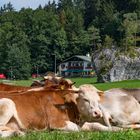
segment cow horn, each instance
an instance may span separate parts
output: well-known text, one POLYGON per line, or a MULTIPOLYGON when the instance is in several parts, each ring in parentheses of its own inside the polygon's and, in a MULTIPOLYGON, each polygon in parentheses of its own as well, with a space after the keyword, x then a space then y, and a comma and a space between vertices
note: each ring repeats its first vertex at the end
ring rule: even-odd
POLYGON ((97 88, 97 92, 101 94, 104 94, 104 91, 98 90, 97 88))
POLYGON ((73 85, 77 82, 74 82, 70 85, 73 85))

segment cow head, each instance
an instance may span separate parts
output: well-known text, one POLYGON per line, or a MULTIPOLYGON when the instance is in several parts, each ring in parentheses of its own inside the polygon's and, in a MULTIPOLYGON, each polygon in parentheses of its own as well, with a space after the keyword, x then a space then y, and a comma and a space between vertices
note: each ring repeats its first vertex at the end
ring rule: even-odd
POLYGON ((86 85, 81 85, 79 88, 79 95, 77 99, 77 104, 79 111, 83 116, 93 118, 97 118, 102 117, 102 111, 100 110, 99 103, 100 99, 100 95, 102 91, 100 91, 93 86, 94 85, 84 84, 86 85))
POLYGON ((65 100, 65 102, 70 102, 68 103, 72 102, 76 104, 77 104, 76 100, 78 95, 76 94, 79 90, 80 89, 75 87, 77 86, 74 86, 75 82, 70 81, 72 80, 66 79, 61 79, 60 83, 59 84, 59 90, 60 88, 63 92, 63 96, 65 100))
POLYGON ((45 81, 44 80, 38 81, 40 80, 37 80, 33 81, 33 82, 30 87, 43 87, 45 83, 45 81))
POLYGON ((44 80, 46 81, 50 81, 54 83, 54 84, 58 84, 59 82, 62 78, 62 77, 57 76, 55 73, 51 72, 49 72, 49 74, 48 72, 46 76, 44 76, 44 80))

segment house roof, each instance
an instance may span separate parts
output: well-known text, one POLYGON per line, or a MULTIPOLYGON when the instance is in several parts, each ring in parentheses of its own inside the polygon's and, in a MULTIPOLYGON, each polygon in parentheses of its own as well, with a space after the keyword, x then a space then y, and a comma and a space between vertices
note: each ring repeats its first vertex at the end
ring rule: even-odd
POLYGON ((69 58, 64 60, 62 63, 68 61, 73 58, 76 57, 82 60, 86 61, 91 62, 91 57, 89 56, 78 55, 74 55, 76 56, 73 56, 69 58))
POLYGON ((77 57, 83 60, 91 62, 91 58, 92 57, 88 56, 77 55, 74 57, 77 57))

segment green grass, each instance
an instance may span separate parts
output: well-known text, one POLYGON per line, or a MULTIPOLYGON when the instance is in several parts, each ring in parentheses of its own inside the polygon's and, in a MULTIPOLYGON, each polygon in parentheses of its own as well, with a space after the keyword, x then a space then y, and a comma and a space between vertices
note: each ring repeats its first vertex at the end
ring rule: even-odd
MULTIPOLYGON (((21 137, 15 137, 5 139, 7 140, 140 140, 140 133, 139 131, 135 131, 129 130, 130 131, 116 132, 72 132, 70 133, 57 131, 53 131, 49 132, 50 131, 38 132, 31 132, 26 135, 27 136, 21 137)), ((106 90, 112 88, 140 88, 140 80, 131 80, 118 82, 106 83, 96 83, 96 78, 71 78, 72 81, 76 82, 76 86, 78 87, 79 85, 86 84, 91 84, 95 85, 98 89, 102 90, 106 90)), ((35 79, 31 79, 29 80, 13 81, 9 81, 17 85, 28 86, 30 86, 33 81, 33 80, 37 80, 35 79)))
POLYGON ((76 86, 78 86, 84 84, 92 84, 96 87, 101 90, 107 90, 111 88, 140 88, 140 80, 128 80, 117 82, 103 83, 98 83, 96 82, 96 78, 71 78, 71 80, 76 82, 76 86))
POLYGON ((6 138, 6 140, 140 140, 140 135, 139 131, 135 131, 130 130, 126 131, 116 132, 67 132, 55 131, 47 132, 49 131, 39 132, 31 132, 22 137, 18 137, 6 138))
MULTIPOLYGON (((74 82, 76 82, 76 84, 75 84, 77 87, 83 84, 92 84, 96 87, 101 90, 107 90, 111 88, 140 88, 140 80, 128 80, 117 82, 102 83, 98 83, 96 82, 96 78, 69 78, 74 82)), ((9 81, 15 84, 16 85, 26 86, 30 86, 31 84, 34 80, 39 80, 37 79, 32 79, 32 78, 29 80, 17 80, 17 81, 15 80, 9 81)))

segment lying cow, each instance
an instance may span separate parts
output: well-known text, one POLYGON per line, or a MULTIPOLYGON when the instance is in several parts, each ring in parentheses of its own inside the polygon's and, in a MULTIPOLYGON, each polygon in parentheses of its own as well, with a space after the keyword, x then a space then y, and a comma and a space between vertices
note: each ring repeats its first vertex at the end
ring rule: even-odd
POLYGON ((5 84, 4 83, 0 83, 0 91, 16 91, 14 92, 19 91, 24 91, 30 89, 30 87, 26 87, 13 85, 5 84))
POLYGON ((110 131, 115 130, 113 131, 122 130, 121 128, 140 128, 140 105, 137 100, 133 97, 126 94, 114 94, 111 92, 106 91, 104 94, 100 91, 95 89, 92 85, 83 85, 79 87, 81 93, 78 98, 77 100, 77 104, 80 114, 82 114, 83 118, 84 121, 88 121, 82 127, 83 130, 89 130, 91 129, 105 131, 110 131), (112 125, 119 126, 117 127, 112 127, 112 125))
POLYGON ((2 94, 4 95, 0 95, 0 107, 1 111, 0 116, 0 134, 4 137, 12 135, 15 132, 21 133, 21 130, 35 129, 36 130, 49 129, 70 130, 76 131, 80 128, 75 124, 72 122, 76 122, 76 118, 78 119, 79 114, 75 105, 72 101, 72 96, 68 97, 68 95, 72 95, 72 92, 76 92, 74 91, 66 88, 62 90, 57 87, 57 89, 52 89, 54 88, 38 91, 27 91, 22 94, 8 95, 2 94))
POLYGON ((33 81, 33 83, 29 86, 32 87, 43 87, 45 84, 45 80, 44 79, 42 80, 37 80, 33 81))
POLYGON ((43 80, 37 80, 32 83, 30 87, 22 86, 12 85, 1 83, 0 84, 0 94, 3 93, 7 93, 9 94, 18 92, 31 91, 36 91, 45 89, 49 87, 51 82, 51 87, 53 83, 54 86, 55 85, 59 85, 60 82, 61 84, 61 88, 63 88, 62 83, 63 81, 63 83, 66 82, 64 83, 68 85, 66 86, 72 87, 76 89, 76 87, 72 84, 74 84, 71 80, 62 78, 63 77, 52 76, 54 75, 47 75, 49 76, 45 76, 43 80))
MULTIPOLYGON (((52 86, 51 90, 33 91, 27 91, 31 94, 24 94, 20 95, 10 96, 1 95, 0 97, 8 98, 12 101, 14 105, 20 121, 17 126, 23 129, 37 129, 50 128, 55 129, 74 130, 78 130, 78 126, 70 121, 75 122, 75 115, 78 115, 79 111, 82 119, 80 122, 83 130, 87 130, 92 129, 105 131, 122 130, 118 127, 112 127, 110 120, 114 123, 118 124, 118 126, 125 127, 132 127, 139 128, 139 124, 137 125, 132 125, 135 123, 139 123, 140 119, 140 111, 139 113, 140 106, 136 100, 131 96, 120 94, 112 94, 108 93, 102 94, 101 92, 91 85, 83 85, 79 87, 79 92, 77 95, 73 89, 73 91, 68 88, 66 84, 62 85, 59 83, 57 88, 57 84, 52 86), (73 104, 66 107, 66 105, 61 95, 65 95, 65 100, 68 102, 72 101, 74 103, 78 104, 73 108, 73 104), (77 97, 77 101, 73 101, 73 97, 77 97), (54 123, 58 121, 58 119, 61 123, 54 123), (131 104, 131 107, 125 107, 131 104), (76 109, 75 113, 73 110, 75 108, 76 109), (61 122, 60 120, 59 116, 61 116, 61 122), (57 91, 60 94, 56 94, 57 91), (58 111, 62 109, 64 111, 58 111), (55 112, 52 115, 52 111, 55 112), (70 92, 74 92, 73 94, 70 92), (41 114, 39 113, 41 110, 41 114), (35 118, 32 116, 36 116, 35 118), (85 123, 83 122, 88 121, 85 123)), ((1 122, 4 128, 11 123, 7 120, 8 123, 1 122)), ((14 118, 14 112, 12 116, 14 118)), ((61 82, 65 83, 66 81, 61 82)), ((3 115, 0 117, 3 118, 3 115)), ((9 114, 8 112, 5 114, 9 114)), ((14 121, 14 125, 16 124, 14 121)), ((3 107, 3 102, 2 105, 3 107)), ((18 118, 17 121, 18 123, 18 118)))
POLYGON ((118 88, 115 88, 111 89, 105 92, 111 92, 113 94, 119 94, 117 93, 121 94, 125 94, 133 96, 140 104, 140 88, 134 89, 118 88))

